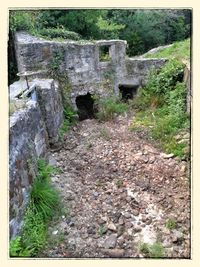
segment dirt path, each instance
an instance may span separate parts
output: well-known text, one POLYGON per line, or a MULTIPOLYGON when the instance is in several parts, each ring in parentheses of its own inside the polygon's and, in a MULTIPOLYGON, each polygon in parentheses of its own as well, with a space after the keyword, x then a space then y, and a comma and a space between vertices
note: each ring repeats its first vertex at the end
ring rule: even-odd
POLYGON ((104 257, 145 257, 138 249, 140 242, 151 244, 157 241, 162 243, 165 251, 165 257, 190 257, 190 194, 188 180, 186 176, 186 162, 179 162, 172 158, 168 158, 143 137, 141 133, 130 132, 129 127, 131 121, 128 116, 116 118, 113 122, 99 123, 95 120, 86 120, 81 122, 67 133, 64 146, 60 152, 51 153, 63 173, 52 178, 52 182, 59 190, 63 200, 64 212, 58 223, 48 229, 53 239, 60 238, 58 244, 48 248, 44 253, 45 257, 99 258, 104 257), (170 231, 165 225, 168 219, 176 223, 176 228, 170 231))

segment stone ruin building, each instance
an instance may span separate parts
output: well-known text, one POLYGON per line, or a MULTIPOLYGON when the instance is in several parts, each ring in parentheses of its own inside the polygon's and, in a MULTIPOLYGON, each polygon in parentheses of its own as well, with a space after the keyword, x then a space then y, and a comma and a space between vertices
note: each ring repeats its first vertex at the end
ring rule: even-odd
POLYGON ((137 92, 138 88, 145 85, 149 73, 152 68, 161 68, 165 63, 167 59, 129 58, 126 55, 126 50, 127 42, 120 40, 113 40, 89 42, 77 41, 51 41, 40 38, 34 37, 24 32, 17 32, 15 38, 15 45, 17 62, 20 79, 9 87, 10 95, 10 102, 17 106, 19 102, 23 101, 23 107, 14 111, 10 116, 9 176, 10 212, 10 237, 14 237, 19 232, 21 225, 24 211, 29 199, 29 193, 31 185, 37 171, 37 158, 48 158, 48 148, 54 145, 58 142, 59 130, 63 122, 63 114, 62 95, 59 89, 59 83, 50 76, 48 70, 52 64, 58 64, 59 72, 67 74, 67 79, 66 86, 70 87, 69 94, 70 101, 74 109, 79 112, 80 119, 89 118, 93 103, 92 96, 95 95, 104 98, 111 94, 119 95, 121 92, 122 98, 133 98, 137 92), (106 60, 101 56, 102 50, 106 56, 106 60), (84 111, 86 115, 80 117, 84 111))

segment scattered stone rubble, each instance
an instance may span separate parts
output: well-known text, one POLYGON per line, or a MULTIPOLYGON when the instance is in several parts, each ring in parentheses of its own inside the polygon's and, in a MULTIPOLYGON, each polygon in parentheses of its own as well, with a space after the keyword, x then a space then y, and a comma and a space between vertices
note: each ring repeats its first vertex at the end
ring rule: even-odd
POLYGON ((49 228, 49 233, 52 239, 57 239, 59 235, 63 236, 62 242, 46 249, 42 256, 47 257, 94 258, 110 257, 114 258, 129 257, 145 257, 138 248, 141 242, 152 244, 157 241, 161 243, 165 251, 165 258, 190 258, 190 193, 187 169, 188 165, 185 161, 179 162, 172 155, 166 156, 144 138, 140 137, 137 132, 129 132, 130 117, 120 117, 111 122, 101 124, 94 120, 86 120, 71 129, 65 138, 65 144, 61 151, 52 153, 53 162, 61 169, 62 173, 52 177, 52 181, 61 193, 65 214, 64 212, 58 222, 49 228), (176 223, 175 229, 169 230, 166 226, 167 219, 173 219, 176 223), (105 138, 101 133, 102 126, 109 134, 109 138, 105 138))

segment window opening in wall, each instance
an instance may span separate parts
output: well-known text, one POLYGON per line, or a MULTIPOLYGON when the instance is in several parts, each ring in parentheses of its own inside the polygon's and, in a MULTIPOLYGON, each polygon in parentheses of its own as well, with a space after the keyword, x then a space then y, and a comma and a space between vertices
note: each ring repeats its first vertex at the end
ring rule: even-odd
POLYGON ((110 46, 106 45, 102 45, 104 46, 99 46, 99 61, 102 62, 110 61, 111 60, 110 53, 110 46))
POLYGON ((136 96, 138 89, 139 86, 133 85, 119 85, 119 88, 121 96, 123 101, 128 101, 126 100, 132 99, 136 96))
POLYGON ((76 103, 78 110, 78 115, 80 120, 91 119, 95 117, 94 106, 94 99, 93 99, 91 94, 89 93, 85 94, 87 95, 81 95, 76 98, 76 103))

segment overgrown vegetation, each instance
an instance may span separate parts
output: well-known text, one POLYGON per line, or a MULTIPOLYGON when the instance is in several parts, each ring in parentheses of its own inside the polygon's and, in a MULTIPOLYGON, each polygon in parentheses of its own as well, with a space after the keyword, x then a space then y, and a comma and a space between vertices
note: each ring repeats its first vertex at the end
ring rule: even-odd
POLYGON ((125 103, 123 103, 121 102, 119 97, 113 96, 111 96, 105 99, 96 98, 95 100, 97 107, 98 112, 96 114, 97 119, 100 121, 105 121, 113 119, 115 116, 116 115, 124 114, 128 109, 128 105, 125 103))
POLYGON ((165 252, 163 247, 161 243, 159 242, 155 242, 155 243, 151 245, 146 243, 141 243, 139 246, 139 251, 143 254, 144 254, 145 257, 152 258, 163 258, 165 256, 165 252))
POLYGON ((173 43, 170 47, 162 49, 159 51, 155 53, 151 54, 146 53, 145 57, 150 58, 164 58, 182 60, 190 60, 190 38, 186 39, 186 40, 173 43))
POLYGON ((30 194, 30 200, 28 206, 26 210, 22 227, 21 232, 16 238, 10 241, 10 257, 32 257, 37 256, 41 249, 45 246, 47 237, 47 229, 48 223, 52 218, 59 210, 60 201, 58 191, 50 184, 50 177, 52 173, 55 173, 59 170, 46 164, 44 160, 38 160, 38 173, 34 180, 30 194))
MULTIPOLYGON (((162 148, 168 153, 172 153, 177 156, 187 158, 189 157, 189 151, 186 152, 186 143, 178 143, 176 140, 176 135, 181 131, 189 131, 190 123, 189 117, 186 112, 186 97, 187 91, 185 83, 183 81, 184 64, 180 61, 176 59, 170 59, 171 55, 170 53, 169 61, 161 70, 152 72, 146 85, 140 92, 138 96, 134 101, 134 106, 138 111, 135 118, 132 123, 131 128, 132 130, 147 129, 150 135, 153 139, 158 140, 162 148)), ((178 54, 180 55, 184 54, 185 49, 178 54)), ((185 48, 185 45, 180 46, 185 48)))

